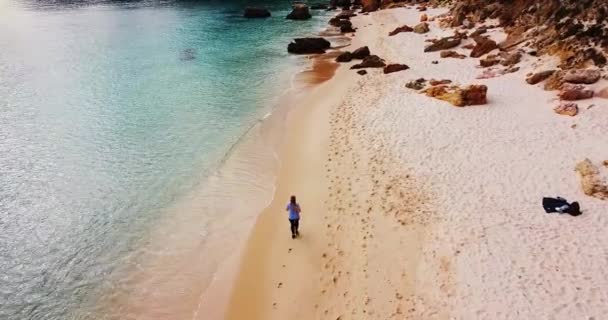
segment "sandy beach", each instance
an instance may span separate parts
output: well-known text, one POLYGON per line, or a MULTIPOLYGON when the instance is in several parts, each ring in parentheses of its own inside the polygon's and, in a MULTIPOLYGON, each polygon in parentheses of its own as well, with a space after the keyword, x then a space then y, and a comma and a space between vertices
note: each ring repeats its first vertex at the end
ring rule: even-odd
MULTIPOLYGON (((247 242, 225 316, 229 319, 603 319, 608 312, 608 232, 608 202, 584 194, 574 166, 586 158, 597 164, 608 159, 608 100, 596 98, 581 101, 577 117, 560 116, 552 110, 557 102, 556 94, 525 82, 526 74, 557 65, 555 60, 524 55, 516 72, 480 80, 479 59, 441 59, 438 52, 424 53, 425 40, 453 35, 453 29, 441 29, 437 21, 429 22, 430 33, 402 33, 389 37, 388 32, 404 24, 417 25, 421 14, 414 7, 383 10, 351 18, 357 31, 347 51, 365 45, 387 62, 408 64, 409 70, 384 75, 381 69, 369 69, 363 77, 348 68, 356 62, 344 63, 303 96, 288 114, 286 140, 279 153, 280 167, 274 200, 260 215, 247 242), (488 87, 488 104, 458 108, 405 87, 407 82, 417 79, 450 79, 456 85, 482 84, 488 87), (574 216, 544 213, 541 198, 557 196, 582 203, 583 216, 574 216), (296 194, 302 207, 301 239, 291 240, 285 206, 291 194, 296 194)), ((506 37, 500 28, 493 28, 487 34, 498 42, 506 37)), ((429 18, 445 13, 447 9, 428 9, 429 18)), ((608 85, 604 79, 594 85, 597 90, 608 85)), ((599 165, 602 176, 606 178, 607 167, 599 165)), ((468 56, 462 48, 453 49, 468 56)))

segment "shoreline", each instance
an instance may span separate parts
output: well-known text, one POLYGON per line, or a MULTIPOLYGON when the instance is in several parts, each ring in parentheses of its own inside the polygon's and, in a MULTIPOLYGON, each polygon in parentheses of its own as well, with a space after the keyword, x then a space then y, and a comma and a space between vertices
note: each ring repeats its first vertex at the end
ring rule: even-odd
MULTIPOLYGON (((587 246, 587 242, 605 243, 608 221, 600 213, 608 211, 607 203, 584 195, 573 169, 580 158, 589 157, 597 162, 608 157, 608 144, 605 138, 608 113, 601 98, 581 102, 590 105, 576 117, 566 117, 553 113, 551 94, 525 82, 526 73, 556 67, 554 59, 524 56, 515 71, 484 78, 477 59, 440 58, 439 53, 423 53, 427 40, 453 35, 454 28, 440 28, 437 21, 431 21, 429 34, 404 33, 388 38, 388 32, 403 24, 416 25, 422 13, 413 6, 383 10, 352 18, 353 25, 359 28, 347 51, 365 45, 389 63, 406 63, 411 69, 388 75, 371 68, 364 77, 347 68, 354 63, 341 64, 333 78, 314 89, 309 99, 290 113, 288 124, 292 127, 279 154, 281 165, 274 200, 258 218, 243 252, 225 319, 481 319, 544 318, 567 319, 584 317, 598 319, 608 312, 606 301, 599 293, 606 283, 608 261, 601 245, 587 246), (457 85, 482 84, 488 87, 488 104, 458 108, 405 87, 406 83, 419 78, 450 79, 457 85), (559 195, 582 203, 584 214, 580 217, 546 214, 540 205, 541 197, 559 195), (290 240, 284 208, 290 194, 295 194, 302 207, 302 239, 290 240), (555 148, 569 152, 554 153, 555 148)), ((486 33, 497 41, 506 39, 501 27, 486 33)), ((431 18, 447 12, 447 8, 429 8, 426 12, 431 18)), ((455 51, 467 54, 460 46, 455 51)))

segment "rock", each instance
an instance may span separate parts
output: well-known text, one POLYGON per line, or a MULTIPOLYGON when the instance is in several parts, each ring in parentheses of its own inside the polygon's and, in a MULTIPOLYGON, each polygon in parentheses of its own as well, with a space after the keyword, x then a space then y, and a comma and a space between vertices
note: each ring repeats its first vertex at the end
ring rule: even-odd
POLYGON ((390 64, 386 66, 385 66, 383 71, 385 75, 386 74, 392 73, 409 69, 409 66, 408 66, 404 64, 390 64))
POLYGON ((393 36, 399 33, 404 32, 412 32, 414 29, 406 25, 404 25, 402 26, 397 28, 390 32, 389 33, 388 35, 391 36, 393 36))
POLYGON ((594 91, 586 89, 581 86, 563 86, 560 92, 558 95, 562 101, 563 100, 570 101, 588 99, 594 97, 594 91))
POLYGON ((599 170, 589 159, 585 159, 576 165, 575 170, 579 175, 583 191, 586 195, 598 198, 604 200, 608 199, 608 187, 601 179, 599 170))
POLYGON ((311 37, 307 38, 297 38, 292 42, 288 45, 288 53, 304 54, 325 53, 325 50, 331 47, 330 42, 323 38, 314 38, 311 37))
POLYGON ((419 6, 418 9, 418 11, 422 12, 427 11, 427 7, 425 6, 419 6))
POLYGON ((312 18, 309 9, 309 7, 305 4, 297 3, 299 4, 294 4, 292 8, 292 12, 287 15, 285 19, 298 20, 304 20, 312 18))
POLYGON ((370 56, 370 51, 368 47, 366 46, 362 47, 361 47, 352 52, 352 59, 363 59, 366 57, 370 56))
POLYGON ((352 25, 349 20, 348 22, 350 23, 340 26, 340 32, 343 33, 352 33, 357 32, 355 31, 357 30, 353 29, 352 25))
POLYGON ((349 62, 352 60, 352 56, 351 52, 347 51, 346 51, 337 56, 335 60, 337 62, 349 62))
POLYGON ((386 66, 386 65, 383 59, 382 59, 376 55, 370 55, 365 57, 361 63, 352 66, 351 69, 372 68, 381 68, 386 66))
POLYGON ((471 29, 475 27, 475 23, 472 21, 468 19, 465 19, 464 21, 463 19, 462 26, 467 29, 471 29))
POLYGON ((245 7, 244 15, 242 15, 246 18, 266 18, 271 16, 271 15, 270 11, 265 8, 253 7, 247 7, 246 9, 245 7))
POLYGON ((501 65, 506 66, 512 66, 519 63, 521 61, 522 55, 520 52, 516 52, 509 54, 505 54, 503 57, 504 60, 500 62, 501 65))
POLYGON ((465 88, 464 89, 456 86, 449 87, 442 85, 431 87, 424 91, 427 96, 448 102, 455 106, 461 107, 469 105, 481 105, 487 103, 487 87, 484 85, 471 85, 465 88))
POLYGON ((440 56, 442 58, 453 58, 462 59, 466 58, 466 56, 462 54, 457 53, 456 51, 450 50, 443 50, 445 51, 441 51, 440 56))
POLYGON ((321 3, 315 3, 317 4, 312 4, 310 7, 310 9, 315 10, 324 10, 328 9, 328 5, 321 3))
POLYGON ((422 22, 414 27, 413 30, 415 33, 422 34, 426 33, 430 31, 428 23, 424 22, 422 22))
POLYGON ((574 69, 570 70, 564 74, 563 79, 565 82, 577 84, 592 84, 600 80, 601 74, 600 70, 590 69, 574 69))
POLYGON ((453 48, 457 46, 463 41, 459 38, 449 37, 445 37, 428 46, 424 49, 424 52, 431 52, 449 49, 453 48))
POLYGON ((492 51, 493 50, 498 48, 498 46, 496 42, 488 38, 484 37, 477 37, 473 39, 475 40, 476 44, 472 51, 471 52, 470 56, 474 58, 478 58, 492 51))
POLYGON ((560 90, 563 84, 563 72, 561 71, 556 71, 550 76, 546 79, 544 86, 544 90, 550 91, 551 90, 560 90))
POLYGON ((440 80, 431 79, 429 82, 429 83, 431 86, 435 86, 444 85, 452 83, 452 81, 448 79, 444 79, 440 80))
POLYGON ((420 90, 424 88, 426 80, 423 78, 419 78, 419 79, 408 82, 405 86, 408 88, 416 90, 420 90))
POLYGON ((362 0, 361 3, 362 7, 361 12, 365 13, 370 12, 376 11, 379 9, 380 5, 380 0, 362 0))
POLYGON ((608 99, 608 87, 602 89, 594 95, 597 97, 605 99, 608 99))
POLYGON ((480 59, 480 66, 485 68, 493 66, 501 62, 500 61, 496 55, 489 55, 484 59, 480 59))
POLYGON ((528 77, 526 80, 527 83, 533 85, 537 84, 543 81, 555 73, 555 70, 548 70, 544 71, 538 72, 528 77))
POLYGON ((425 13, 421 15, 420 18, 420 22, 424 22, 428 21, 428 15, 425 13))
POLYGON ((481 35, 486 33, 487 31, 488 30, 484 27, 481 27, 477 29, 477 30, 470 34, 471 39, 472 38, 475 38, 481 36, 481 35))
POLYGON ((475 44, 471 43, 466 45, 465 45, 461 48, 472 50, 475 46, 475 44))
POLYGON ((367 71, 365 70, 361 70, 357 71, 357 74, 362 75, 368 74, 367 73, 367 71))
POLYGON ((567 115, 572 117, 577 115, 578 113, 578 105, 575 103, 561 103, 561 104, 554 108, 554 112, 561 115, 567 115))
POLYGON ((343 10, 343 11, 334 17, 334 18, 341 19, 349 19, 352 17, 357 16, 357 15, 354 11, 350 10, 343 10))
POLYGON ((431 61, 432 64, 436 64, 440 63, 436 60, 431 61))

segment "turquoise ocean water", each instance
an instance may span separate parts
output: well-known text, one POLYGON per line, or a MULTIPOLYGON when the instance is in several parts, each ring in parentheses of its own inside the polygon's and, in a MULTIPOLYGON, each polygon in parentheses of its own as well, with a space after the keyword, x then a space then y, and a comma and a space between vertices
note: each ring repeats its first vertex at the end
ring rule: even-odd
MULTIPOLYGON (((138 280, 123 281, 123 276, 140 266, 141 250, 161 223, 166 226, 179 202, 187 198, 199 203, 180 207, 196 208, 193 228, 202 235, 201 244, 209 235, 211 223, 220 210, 202 210, 218 199, 208 192, 208 197, 196 196, 222 164, 234 144, 276 104, 278 96, 289 88, 292 75, 306 64, 306 60, 286 54, 286 44, 294 37, 313 34, 325 26, 328 13, 316 11, 313 19, 302 22, 284 20, 290 6, 289 1, 3 1, 0 5, 0 319, 57 319, 146 318, 127 306, 97 307, 104 296, 119 297, 136 290, 144 301, 147 294, 138 280), (273 11, 273 18, 253 21, 241 18, 242 8, 251 4, 265 5, 273 11)), ((255 179, 255 173, 240 172, 240 180, 255 179)), ((157 307, 160 314, 171 315, 170 308, 157 307)), ((178 264, 186 255, 175 255, 171 261, 178 264)), ((180 234, 179 225, 166 233, 180 234)), ((172 279, 156 279, 165 286, 172 279)))

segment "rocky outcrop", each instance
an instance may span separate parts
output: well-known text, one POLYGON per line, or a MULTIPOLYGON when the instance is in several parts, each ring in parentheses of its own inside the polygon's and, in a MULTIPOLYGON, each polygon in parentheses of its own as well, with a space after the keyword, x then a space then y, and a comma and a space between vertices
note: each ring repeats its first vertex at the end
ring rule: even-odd
POLYGON ((440 52, 440 57, 443 58, 453 58, 462 59, 466 58, 466 56, 462 54, 457 53, 456 51, 450 50, 445 50, 440 52))
POLYGON ((352 59, 363 59, 366 57, 370 56, 370 51, 368 47, 366 46, 362 47, 361 47, 352 52, 352 59))
POLYGON ((586 159, 576 164, 575 170, 579 175, 582 189, 585 194, 600 199, 604 200, 608 199, 608 185, 603 181, 602 181, 598 167, 593 164, 591 160, 586 159))
POLYGON ((527 83, 532 85, 537 84, 545 80, 551 76, 555 73, 555 70, 545 70, 547 71, 543 71, 535 73, 529 76, 526 80, 527 83))
POLYGON ((420 34, 428 33, 430 31, 428 23, 424 22, 421 23, 417 25, 413 28, 413 32, 420 34))
POLYGON ((243 16, 246 18, 266 18, 271 16, 271 14, 269 10, 265 8, 252 7, 249 7, 245 8, 243 16))
POLYGON ((286 17, 286 19, 297 20, 304 20, 312 18, 310 13, 309 8, 306 4, 302 4, 298 3, 298 4, 293 5, 292 10, 286 17))
POLYGON ((479 37, 473 38, 476 43, 475 47, 471 50, 470 56, 474 58, 478 58, 490 52, 495 49, 498 49, 498 45, 495 41, 485 37, 479 37))
POLYGON ((461 88, 457 86, 453 86, 449 87, 444 85, 434 86, 423 91, 427 96, 448 102, 455 106, 461 107, 471 105, 482 105, 487 103, 487 87, 484 85, 471 85, 464 88, 461 88))
POLYGON ((302 54, 306 54, 325 53, 325 50, 330 48, 331 45, 330 42, 323 38, 314 38, 310 37, 308 38, 297 38, 292 42, 288 45, 288 52, 291 53, 302 54))
POLYGON ((415 30, 407 25, 403 25, 403 26, 398 27, 392 31, 387 35, 392 36, 393 36, 403 32, 413 32, 411 31, 415 30))
POLYGON ((459 38, 451 37, 447 37, 437 40, 433 43, 425 48, 423 52, 431 52, 450 49, 460 45, 461 41, 463 41, 459 38))
POLYGON ((571 101, 587 99, 591 99, 594 95, 594 91, 586 89, 582 86, 563 86, 559 94, 559 98, 562 100, 571 101))
POLYGON ((361 63, 352 66, 351 69, 373 68, 382 68, 386 66, 386 65, 383 59, 382 59, 376 55, 370 55, 366 57, 365 57, 361 63))
POLYGON ((384 74, 387 74, 405 70, 409 69, 409 66, 408 66, 404 64, 390 64, 386 66, 385 66, 383 70, 384 74))
POLYGON ((565 82, 577 84, 592 84, 600 80, 601 74, 600 70, 584 69, 575 69, 567 71, 563 76, 563 79, 565 82))
POLYGON ((337 56, 335 60, 337 62, 348 62, 352 61, 352 53, 348 51, 346 51, 337 56))
POLYGON ((362 7, 361 12, 371 12, 376 11, 379 9, 380 5, 380 0, 362 0, 361 3, 362 7))
POLYGON ((554 112, 561 115, 565 115, 573 117, 577 115, 579 110, 577 105, 578 104, 569 102, 570 103, 562 103, 558 105, 558 106, 554 108, 554 112))

